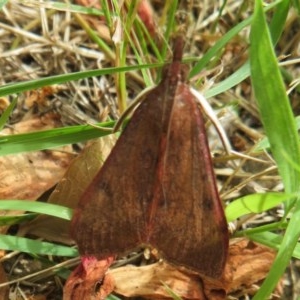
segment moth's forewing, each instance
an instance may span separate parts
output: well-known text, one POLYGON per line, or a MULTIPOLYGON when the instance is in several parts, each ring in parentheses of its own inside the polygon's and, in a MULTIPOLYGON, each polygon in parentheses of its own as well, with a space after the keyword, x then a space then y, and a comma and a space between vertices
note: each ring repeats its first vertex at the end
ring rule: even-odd
POLYGON ((71 234, 77 243, 80 254, 94 255, 100 258, 112 254, 121 254, 148 241, 147 230, 149 208, 152 204, 157 172, 157 165, 160 155, 160 145, 162 133, 162 119, 165 112, 164 103, 157 103, 158 97, 166 92, 166 85, 162 83, 150 92, 142 103, 136 110, 129 123, 115 145, 105 163, 82 197, 72 219, 71 234))
POLYGON ((227 225, 222 205, 218 195, 202 114, 196 104, 196 100, 186 84, 179 82, 176 88, 174 102, 170 116, 164 125, 168 127, 167 136, 162 138, 167 142, 160 153, 158 169, 156 193, 154 197, 156 204, 156 208, 149 223, 152 224, 150 243, 163 252, 163 256, 171 262, 191 268, 207 276, 217 278, 222 274, 227 257, 228 241, 227 225))

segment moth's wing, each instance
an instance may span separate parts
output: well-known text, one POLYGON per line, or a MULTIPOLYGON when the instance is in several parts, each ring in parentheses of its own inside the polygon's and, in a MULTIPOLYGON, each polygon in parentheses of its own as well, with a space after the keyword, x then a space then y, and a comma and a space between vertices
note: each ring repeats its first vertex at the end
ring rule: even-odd
POLYGON ((81 254, 94 255, 101 258, 111 254, 121 254, 147 241, 146 228, 148 207, 151 203, 153 196, 153 190, 159 153, 159 143, 162 127, 161 121, 163 110, 162 106, 157 102, 157 98, 164 93, 164 87, 160 85, 148 94, 146 98, 136 110, 130 121, 103 166, 82 197, 72 219, 71 234, 77 243, 81 254))
POLYGON ((165 258, 171 262, 189 267, 214 278, 219 277, 222 273, 227 256, 228 242, 228 234, 226 221, 222 205, 219 199, 202 115, 196 104, 196 100, 189 90, 188 86, 180 83, 177 88, 174 104, 169 123, 163 160, 160 166, 160 179, 158 191, 155 196, 158 200, 157 208, 152 220, 153 229, 150 240, 151 244, 156 246, 163 254, 165 258))

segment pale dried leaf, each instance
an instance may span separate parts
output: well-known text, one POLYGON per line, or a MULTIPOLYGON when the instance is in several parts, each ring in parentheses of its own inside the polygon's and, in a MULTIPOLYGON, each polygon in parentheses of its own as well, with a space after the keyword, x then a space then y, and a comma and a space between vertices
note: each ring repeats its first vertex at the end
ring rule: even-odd
POLYGON ((165 262, 158 262, 154 264, 140 267, 129 265, 120 268, 109 270, 108 274, 113 276, 115 284, 114 292, 121 294, 127 297, 132 297, 141 296, 150 299, 160 299, 164 298, 171 299, 162 283, 166 284, 169 288, 183 299, 206 299, 203 293, 203 290, 199 284, 200 278, 194 275, 182 272, 177 268, 170 265, 165 262))

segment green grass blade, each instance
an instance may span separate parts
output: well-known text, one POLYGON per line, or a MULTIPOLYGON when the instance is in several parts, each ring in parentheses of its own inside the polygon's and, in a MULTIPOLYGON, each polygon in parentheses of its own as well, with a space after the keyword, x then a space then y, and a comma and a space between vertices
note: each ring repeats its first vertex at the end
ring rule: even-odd
POLYGON ((104 299, 106 300, 121 300, 121 299, 113 295, 109 295, 109 296, 104 299))
POLYGON ((166 291, 172 299, 177 300, 182 300, 182 298, 175 293, 165 282, 161 282, 164 287, 166 291))
MULTIPOLYGON (((197 75, 222 48, 235 36, 245 27, 251 24, 252 16, 240 23, 230 30, 210 49, 207 52, 199 61, 194 67, 191 71, 189 75, 190 78, 197 75)), ((250 68, 249 61, 248 61, 230 76, 221 82, 217 84, 203 95, 207 98, 209 98, 222 93, 238 84, 247 78, 250 74, 250 68)), ((264 11, 267 11, 275 7, 280 5, 282 1, 281 0, 275 1, 267 6, 264 11)), ((274 35, 279 32, 278 27, 274 25, 274 35)), ((285 23, 285 19, 282 19, 281 22, 285 23)), ((275 20, 273 24, 276 24, 275 20)))
POLYGON ((8 0, 0 0, 0 9, 2 9, 2 8, 6 3, 7 5, 8 0))
POLYGON ((286 20, 289 10, 290 4, 290 0, 284 0, 275 8, 275 12, 273 16, 272 20, 270 24, 270 30, 273 43, 275 45, 278 41, 286 25, 286 20))
POLYGON ((14 108, 17 103, 17 97, 15 97, 12 102, 11 102, 9 106, 0 117, 0 131, 1 131, 9 118, 10 115, 14 108))
POLYGON ((14 236, 4 235, 0 235, 0 249, 4 250, 17 251, 26 252, 31 254, 50 255, 73 257, 79 256, 77 249, 71 247, 63 246, 46 242, 43 242, 26 238, 14 236))
MULTIPOLYGON (((260 232, 262 233, 251 234, 251 239, 256 242, 267 246, 271 248, 279 250, 282 243, 283 237, 280 235, 270 232, 260 232)), ((300 244, 298 243, 297 242, 296 246, 293 251, 293 257, 297 259, 300 259, 300 244)), ((247 234, 244 235, 247 236, 247 234)))
POLYGON ((297 11, 298 15, 300 14, 300 4, 299 0, 294 0, 292 1, 293 5, 297 11))
MULTIPOLYGON (((251 45, 250 54, 251 76, 254 90, 261 116, 262 121, 271 146, 271 150, 275 159, 287 193, 298 193, 300 178, 299 173, 291 165, 286 158, 287 155, 293 162, 300 162, 300 149, 297 131, 295 122, 280 72, 272 45, 271 35, 268 29, 262 7, 261 1, 256 0, 255 10, 252 25, 250 37, 251 45)), ((300 202, 298 201, 283 239, 275 261, 268 275, 261 288, 253 299, 267 299, 275 287, 289 262, 300 234, 300 202)))
POLYGON ((280 174, 285 184, 286 192, 296 192, 299 181, 299 175, 287 161, 286 154, 290 157, 292 161, 296 162, 300 161, 299 141, 294 117, 286 93, 284 84, 281 76, 276 57, 273 50, 269 32, 262 12, 256 9, 256 18, 253 23, 251 34, 251 69, 252 81, 255 93, 262 119, 263 124, 271 146, 272 152, 277 162, 280 174))
POLYGON ((158 68, 164 65, 163 63, 157 63, 155 64, 150 64, 130 66, 115 68, 117 67, 106 68, 95 70, 83 71, 66 74, 58 75, 25 82, 14 83, 5 85, 0 88, 0 97, 10 94, 13 94, 35 89, 40 88, 44 86, 63 83, 74 80, 77 80, 89 77, 106 75, 109 74, 114 74, 120 72, 127 72, 135 70, 139 70, 147 68, 158 68))
POLYGON ((18 134, 0 137, 0 156, 32 151, 56 148, 70 144, 86 141, 92 139, 111 134, 111 129, 115 126, 115 121, 108 122, 95 124, 103 128, 107 128, 108 130, 98 128, 88 125, 71 126, 62 128, 58 128, 30 133, 18 134))
POLYGON ((164 43, 161 51, 162 55, 164 61, 166 61, 167 50, 170 44, 168 43, 170 39, 171 35, 174 31, 175 19, 178 3, 178 0, 173 0, 171 5, 169 5, 169 9, 167 21, 167 24, 165 24, 166 29, 164 35, 164 36, 166 43, 164 43))
MULTIPOLYGON (((170 0, 165 2, 165 5, 168 6, 169 10, 168 9, 168 14, 165 26, 166 29, 164 33, 164 42, 160 52, 161 52, 161 56, 164 62, 168 61, 167 60, 167 52, 169 48, 171 34, 174 33, 175 19, 178 4, 178 0, 172 0, 170 3, 170 0)), ((162 74, 162 70, 160 70, 157 74, 157 79, 156 77, 157 82, 160 82, 162 74)))
POLYGON ((91 27, 87 21, 79 14, 75 14, 75 17, 77 21, 77 23, 81 25, 81 26, 86 32, 93 42, 94 41, 98 46, 99 50, 100 50, 111 60, 115 60, 115 54, 107 44, 104 39, 100 38, 99 34, 94 30, 91 27))
POLYGON ((72 216, 72 212, 73 210, 67 207, 62 206, 54 204, 47 203, 34 201, 22 200, 1 200, 0 203, 0 210, 21 210, 44 214, 53 216, 67 220, 71 220, 72 216))
POLYGON ((92 15, 97 16, 102 16, 104 15, 102 10, 96 8, 83 6, 73 4, 69 3, 63 3, 51 1, 44 1, 37 4, 41 7, 60 11, 76 13, 92 15))
POLYGON ((248 18, 240 23, 230 30, 211 47, 205 54, 195 65, 190 72, 189 77, 190 78, 194 77, 202 71, 210 61, 231 39, 235 36, 245 27, 251 24, 251 19, 253 18, 248 18))
POLYGON ((110 9, 109 10, 109 5, 108 1, 104 0, 100 0, 102 11, 103 9, 103 13, 105 17, 105 22, 106 22, 108 29, 109 27, 110 32, 112 32, 113 26, 112 19, 113 21, 112 14, 112 13, 110 9))
MULTIPOLYGON (((251 24, 252 18, 253 17, 249 17, 235 26, 235 27, 228 31, 223 37, 218 40, 214 46, 212 46, 198 62, 193 68, 190 72, 189 77, 190 78, 200 73, 209 62, 231 39, 239 33, 242 29, 251 24)), ((283 1, 279 0, 268 5, 265 9, 265 11, 267 11, 273 8, 278 5, 283 1)), ((248 76, 250 75, 250 71, 248 71, 248 76)), ((248 65, 248 70, 249 70, 249 66, 248 65)))
POLYGON ((244 80, 250 75, 250 65, 248 60, 244 65, 239 68, 238 70, 221 82, 217 84, 212 88, 204 93, 205 98, 209 98, 222 93, 228 90, 244 80))
POLYGON ((25 222, 27 222, 34 219, 39 214, 33 213, 28 213, 26 214, 10 216, 0 216, 0 226, 6 226, 10 225, 19 224, 25 222))
POLYGON ((226 217, 228 222, 231 222, 236 219, 244 215, 251 213, 260 213, 276 206, 288 199, 289 199, 293 196, 283 193, 256 193, 258 194, 253 194, 245 196, 235 200, 226 207, 225 211, 226 217))
MULTIPOLYGON (((264 138, 260 141, 258 143, 255 148, 255 151, 259 152, 268 150, 270 147, 270 145, 267 137, 264 138)), ((300 116, 298 116, 295 119, 296 125, 298 132, 300 129, 300 116)))

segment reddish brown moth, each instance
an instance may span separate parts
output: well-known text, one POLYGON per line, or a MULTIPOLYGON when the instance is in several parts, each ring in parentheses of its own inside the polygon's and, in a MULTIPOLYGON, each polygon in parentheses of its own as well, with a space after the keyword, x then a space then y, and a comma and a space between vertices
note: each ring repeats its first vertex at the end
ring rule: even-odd
POLYGON ((221 277, 227 256, 228 242, 227 225, 217 189, 202 115, 188 85, 184 83, 185 68, 181 63, 183 39, 178 38, 175 43, 173 62, 166 68, 161 83, 146 95, 145 99, 136 110, 107 160, 82 197, 72 219, 71 232, 82 256, 93 256, 99 259, 118 254, 123 254, 140 245, 149 245, 157 249, 163 258, 172 263, 195 270, 204 275, 214 278, 221 277))

